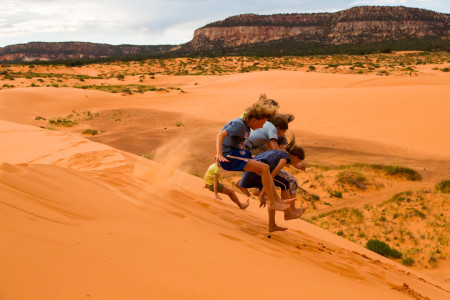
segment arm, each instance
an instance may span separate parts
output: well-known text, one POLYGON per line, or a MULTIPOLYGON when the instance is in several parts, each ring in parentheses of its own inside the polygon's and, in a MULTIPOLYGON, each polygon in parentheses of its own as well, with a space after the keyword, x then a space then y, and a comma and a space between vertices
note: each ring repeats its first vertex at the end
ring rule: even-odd
POLYGON ((220 196, 218 194, 218 178, 217 174, 215 174, 213 175, 214 185, 214 190, 215 198, 218 200, 222 200, 220 196))
MULTIPOLYGON (((287 160, 285 159, 280 159, 279 163, 277 165, 273 170, 271 173, 272 180, 275 176, 276 176, 283 167, 286 166, 287 162, 287 160)), ((260 202, 260 206, 258 207, 265 207, 266 203, 265 194, 264 186, 259 197, 260 202)))
POLYGON ((265 193, 264 186, 260 192, 259 199, 260 203, 259 207, 262 208, 260 207, 265 207, 266 205, 267 200, 265 196, 265 193))
POLYGON ((217 159, 222 162, 230 162, 223 156, 222 151, 222 146, 224 138, 228 136, 228 134, 226 130, 223 130, 217 134, 216 141, 216 151, 217 159))
POLYGON ((280 159, 279 163, 277 165, 273 170, 271 173, 272 178, 274 178, 285 165, 286 167, 287 161, 286 159, 280 159))
POLYGON ((269 149, 267 150, 281 150, 278 144, 276 139, 269 139, 271 140, 264 145, 269 149))

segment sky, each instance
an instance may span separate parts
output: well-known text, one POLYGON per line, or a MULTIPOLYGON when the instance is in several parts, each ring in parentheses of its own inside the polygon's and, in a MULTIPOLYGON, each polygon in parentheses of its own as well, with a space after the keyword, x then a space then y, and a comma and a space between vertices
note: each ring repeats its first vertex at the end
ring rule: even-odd
POLYGON ((151 45, 169 44, 176 45, 190 41, 196 29, 212 22, 222 20, 231 16, 248 13, 261 14, 293 13, 334 12, 362 5, 402 6, 422 8, 444 13, 450 13, 450 0, 331 0, 174 0, 47 0, 0 0, 0 47, 37 41, 48 42, 79 41, 118 45, 122 44, 151 45))

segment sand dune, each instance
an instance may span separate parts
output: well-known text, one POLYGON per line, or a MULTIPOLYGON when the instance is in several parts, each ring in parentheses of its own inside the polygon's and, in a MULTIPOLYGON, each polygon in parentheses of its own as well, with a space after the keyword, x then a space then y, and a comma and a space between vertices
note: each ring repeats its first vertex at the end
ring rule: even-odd
POLYGON ((37 128, 0 121, 1 139, 11 141, 1 145, 2 161, 0 179, 2 259, 0 276, 2 283, 1 295, 3 299, 95 298, 99 299, 144 298, 215 298, 221 295, 227 298, 268 299, 298 295, 307 298, 359 299, 363 294, 365 299, 408 299, 411 293, 434 299, 445 299, 450 292, 379 256, 299 220, 290 231, 272 235, 272 239, 267 239, 265 213, 253 203, 250 211, 240 211, 226 202, 217 204, 206 190, 202 190, 200 179, 175 171, 180 158, 172 155, 162 158, 166 164, 163 168, 150 161, 79 138, 37 128), (260 285, 268 280, 275 286, 266 288, 260 285), (21 135, 21 140, 10 137, 21 135))
POLYGON ((297 119, 292 125, 293 131, 328 142, 330 148, 337 141, 351 140, 365 151, 382 155, 384 150, 403 148, 413 159, 425 156, 450 157, 449 131, 448 76, 413 78, 385 78, 366 76, 274 71, 224 76, 156 76, 153 85, 176 83, 187 92, 154 92, 130 96, 67 88, 10 89, 0 91, 0 279, 0 299, 215 299, 219 298, 268 299, 449 299, 450 289, 446 284, 389 260, 338 236, 301 220, 278 223, 289 227, 288 231, 268 235, 266 211, 253 200, 246 211, 239 210, 227 199, 219 203, 204 189, 202 179, 179 171, 193 147, 202 148, 205 163, 211 159, 207 155, 214 146, 214 135, 224 122, 238 115, 263 92, 281 102, 281 111, 294 113, 297 119), (137 136, 149 134, 155 156, 153 161, 80 137, 81 128, 104 125, 105 134, 92 138, 128 150, 124 145, 137 136), (51 118, 65 117, 73 111, 100 112, 98 119, 58 131, 43 129, 51 118), (132 116, 119 123, 111 119, 115 109, 132 116), (177 129, 176 120, 184 121, 187 125, 177 129), (370 148, 375 142, 380 148, 370 148), (39 116, 48 120, 35 120, 39 116), (152 120, 159 120, 157 127, 152 120))
MULTIPOLYGON (((280 111, 292 113, 297 116, 296 122, 292 124, 292 129, 307 131, 323 135, 352 138, 386 144, 405 149, 414 153, 450 158, 450 139, 446 138, 450 135, 450 122, 447 116, 450 109, 450 97, 447 92, 449 81, 448 75, 444 73, 440 76, 406 77, 387 78, 373 75, 367 76, 279 71, 273 71, 223 76, 176 76, 177 83, 185 89, 187 93, 157 93, 124 97, 119 95, 86 90, 40 88, 28 89, 2 90, 0 118, 5 120, 37 125, 33 120, 36 116, 63 117, 75 110, 96 110, 108 108, 130 107, 152 109, 160 109, 223 122, 240 115, 244 108, 257 98, 263 92, 283 103, 280 111)), ((151 82, 156 85, 165 84, 169 81, 168 76, 161 76, 151 82)))

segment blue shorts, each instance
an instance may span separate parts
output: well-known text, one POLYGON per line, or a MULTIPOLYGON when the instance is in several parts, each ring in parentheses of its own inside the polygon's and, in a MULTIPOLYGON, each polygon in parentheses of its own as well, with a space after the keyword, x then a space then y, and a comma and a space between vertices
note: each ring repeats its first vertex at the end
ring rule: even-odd
POLYGON ((250 152, 247 150, 235 149, 226 155, 224 155, 227 160, 229 160, 229 162, 220 162, 220 166, 225 170, 230 171, 243 171, 244 168, 251 156, 250 152))
MULTIPOLYGON (((249 188, 257 188, 262 189, 263 187, 261 179, 261 177, 255 173, 251 172, 244 172, 244 173, 240 181, 240 187, 249 188)), ((281 176, 277 175, 273 180, 275 185, 276 186, 281 188, 281 190, 288 190, 290 186, 290 185, 289 181, 285 178, 281 176)))

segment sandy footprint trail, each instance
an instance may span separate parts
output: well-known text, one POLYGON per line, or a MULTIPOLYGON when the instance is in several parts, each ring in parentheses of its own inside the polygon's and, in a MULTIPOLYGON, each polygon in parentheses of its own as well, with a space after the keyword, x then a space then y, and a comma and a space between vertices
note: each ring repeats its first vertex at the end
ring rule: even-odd
POLYGON ((13 123, 0 121, 0 140, 9 142, 0 144, 0 213, 2 217, 0 223, 0 280, 2 284, 0 295, 1 299, 140 299, 161 297, 168 299, 190 298, 203 299, 218 298, 272 299, 292 296, 292 290, 303 298, 314 299, 361 299, 408 299, 412 296, 419 299, 446 299, 450 293, 427 279, 423 279, 402 267, 355 245, 300 220, 288 231, 267 236, 265 213, 253 203, 248 211, 240 211, 228 201, 215 202, 210 193, 202 188, 202 180, 175 170, 183 155, 174 155, 181 150, 169 144, 156 158, 165 161, 165 166, 121 151, 74 136, 13 123))

